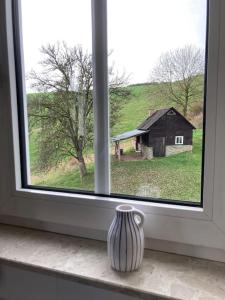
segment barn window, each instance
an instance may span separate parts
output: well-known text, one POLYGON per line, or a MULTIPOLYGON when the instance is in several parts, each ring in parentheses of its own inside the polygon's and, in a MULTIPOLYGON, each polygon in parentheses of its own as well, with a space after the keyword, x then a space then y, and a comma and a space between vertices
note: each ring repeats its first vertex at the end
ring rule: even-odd
POLYGON ((168 112, 167 115, 173 116, 177 114, 172 110, 168 112))
POLYGON ((183 143, 184 137, 182 136, 175 136, 175 144, 178 145, 182 145, 183 143))

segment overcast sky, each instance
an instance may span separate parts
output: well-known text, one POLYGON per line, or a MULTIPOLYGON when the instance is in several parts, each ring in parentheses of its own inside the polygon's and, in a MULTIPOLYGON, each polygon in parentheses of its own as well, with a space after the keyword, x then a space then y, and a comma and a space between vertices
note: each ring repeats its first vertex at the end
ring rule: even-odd
MULTIPOLYGON (((146 82, 152 69, 161 53, 178 47, 182 47, 187 44, 192 44, 198 47, 204 48, 205 44, 206 20, 206 0, 108 0, 108 49, 114 51, 110 57, 110 64, 114 63, 117 70, 130 74, 130 83, 146 82)), ((22 0, 23 39, 24 43, 25 69, 27 74, 32 69, 38 69, 38 63, 41 59, 39 48, 48 43, 54 43, 58 41, 66 41, 68 45, 74 45, 79 44, 91 52, 91 0, 22 0)))

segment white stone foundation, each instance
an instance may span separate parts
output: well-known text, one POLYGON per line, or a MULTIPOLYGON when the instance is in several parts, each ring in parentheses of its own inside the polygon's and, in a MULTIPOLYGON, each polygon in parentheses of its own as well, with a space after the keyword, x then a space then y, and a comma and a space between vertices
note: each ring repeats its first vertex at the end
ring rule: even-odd
POLYGON ((192 145, 173 145, 169 146, 166 146, 166 152, 165 156, 169 156, 180 153, 190 151, 192 151, 193 147, 192 145))
POLYGON ((153 149, 152 147, 148 147, 142 144, 141 145, 141 150, 143 158, 146 159, 151 160, 153 157, 153 149))

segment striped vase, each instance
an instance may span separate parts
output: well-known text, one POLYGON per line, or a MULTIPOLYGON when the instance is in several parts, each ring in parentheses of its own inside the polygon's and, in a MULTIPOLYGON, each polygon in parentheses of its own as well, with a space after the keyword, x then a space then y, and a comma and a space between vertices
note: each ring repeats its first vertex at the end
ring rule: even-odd
POLYGON ((108 255, 110 259, 112 268, 118 271, 125 272, 129 272, 138 269, 142 261, 144 249, 144 234, 143 230, 144 214, 130 205, 121 205, 116 208, 116 215, 110 227, 108 234, 107 242, 108 246, 108 255))

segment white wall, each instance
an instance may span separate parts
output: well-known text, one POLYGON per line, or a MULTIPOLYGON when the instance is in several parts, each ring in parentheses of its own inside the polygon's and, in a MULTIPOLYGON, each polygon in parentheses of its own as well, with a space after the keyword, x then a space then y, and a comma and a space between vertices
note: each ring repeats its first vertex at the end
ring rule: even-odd
MULTIPOLYGON (((143 298, 133 297, 98 288, 75 282, 71 280, 62 279, 62 278, 44 273, 37 272, 33 270, 17 267, 17 266, 0 263, 0 300, 87 300, 135 300, 139 300, 143 298)), ((159 297, 148 297, 149 300, 159 300, 159 297)))

